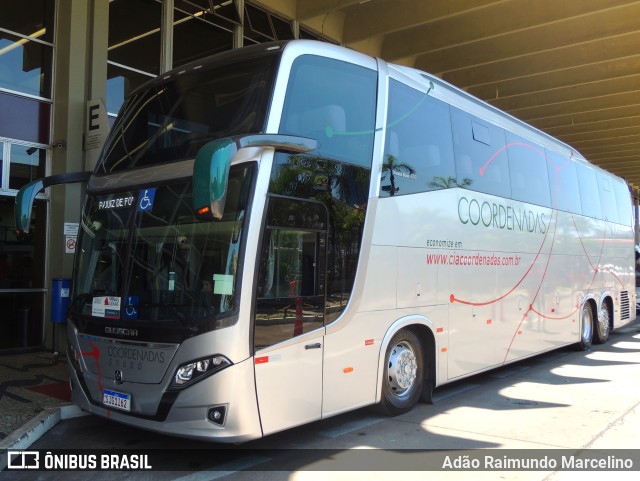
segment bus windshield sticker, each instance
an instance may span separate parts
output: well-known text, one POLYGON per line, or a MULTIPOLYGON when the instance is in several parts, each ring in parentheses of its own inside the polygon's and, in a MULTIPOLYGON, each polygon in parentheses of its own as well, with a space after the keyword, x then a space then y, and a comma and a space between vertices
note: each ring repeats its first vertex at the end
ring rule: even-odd
POLYGON ((229 295, 233 295, 233 275, 219 274, 214 274, 213 278, 214 282, 214 294, 229 295))
POLYGON ((138 197, 139 199, 137 208, 138 212, 151 211, 153 208, 154 199, 156 191, 156 187, 141 190, 138 197))
POLYGON ((120 314, 121 298, 112 296, 102 296, 98 297, 94 297, 92 304, 92 316, 97 317, 113 319, 120 319, 120 314))

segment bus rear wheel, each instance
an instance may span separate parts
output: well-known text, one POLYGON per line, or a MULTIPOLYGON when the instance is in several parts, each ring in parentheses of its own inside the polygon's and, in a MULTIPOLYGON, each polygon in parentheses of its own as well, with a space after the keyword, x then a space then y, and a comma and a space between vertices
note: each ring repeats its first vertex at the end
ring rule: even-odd
POLYGON ((417 336, 411 330, 403 329, 394 335, 386 350, 385 363, 381 400, 378 406, 379 410, 386 415, 395 416, 408 412, 416 403, 423 393, 424 373, 424 361, 421 342, 417 336))
POLYGON ((594 331, 594 341, 598 344, 603 344, 607 342, 609 338, 610 330, 610 313, 609 304, 606 302, 604 302, 600 311, 600 314, 596 323, 596 327, 594 331))
POLYGON ((593 338, 594 318, 593 311, 589 303, 585 302, 581 308, 580 317, 580 337, 579 348, 582 350, 587 350, 591 347, 593 338))

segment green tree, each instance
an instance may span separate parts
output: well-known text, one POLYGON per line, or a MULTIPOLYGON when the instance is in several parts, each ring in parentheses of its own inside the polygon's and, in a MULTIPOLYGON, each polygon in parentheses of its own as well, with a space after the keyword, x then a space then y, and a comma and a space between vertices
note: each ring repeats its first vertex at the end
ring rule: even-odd
POLYGON ((406 163, 400 162, 398 160, 394 155, 387 155, 386 159, 382 166, 382 170, 383 174, 382 179, 386 178, 385 172, 389 174, 390 185, 388 186, 383 186, 383 190, 387 190, 385 187, 389 187, 389 195, 392 196, 400 189, 395 187, 395 177, 396 173, 406 174, 411 175, 415 175, 415 169, 410 165, 406 163))
POLYGON ((450 176, 446 178, 439 176, 434 176, 433 180, 430 182, 429 186, 433 188, 442 189, 457 187, 464 188, 472 184, 472 179, 468 178, 464 178, 460 184, 456 178, 450 176))

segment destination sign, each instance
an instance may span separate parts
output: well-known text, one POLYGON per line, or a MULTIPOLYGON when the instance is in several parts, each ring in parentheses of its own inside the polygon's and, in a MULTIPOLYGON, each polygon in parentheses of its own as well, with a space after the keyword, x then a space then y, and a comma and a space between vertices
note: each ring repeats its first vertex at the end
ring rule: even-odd
POLYGON ((100 210, 109 209, 129 207, 134 205, 134 196, 125 196, 104 200, 100 200, 98 203, 98 207, 100 210))

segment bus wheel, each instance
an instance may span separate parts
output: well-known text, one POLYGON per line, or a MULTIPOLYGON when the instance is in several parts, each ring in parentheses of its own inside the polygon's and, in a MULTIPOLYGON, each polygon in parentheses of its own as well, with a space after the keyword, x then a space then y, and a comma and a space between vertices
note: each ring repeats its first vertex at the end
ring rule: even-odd
POLYGON ((385 356, 385 365, 382 389, 382 396, 379 406, 379 410, 388 415, 395 416, 409 411, 416 403, 423 393, 424 371, 424 363, 421 342, 412 331, 404 329, 394 335, 387 349, 385 356))
POLYGON ((590 304, 586 301, 581 308, 580 319, 580 337, 579 348, 582 350, 588 350, 592 344, 593 334, 593 311, 590 304))
POLYGON ((606 301, 602 306, 598 319, 596 323, 596 328, 594 334, 594 341, 598 344, 603 344, 607 342, 609 338, 610 330, 610 313, 609 306, 606 301))

